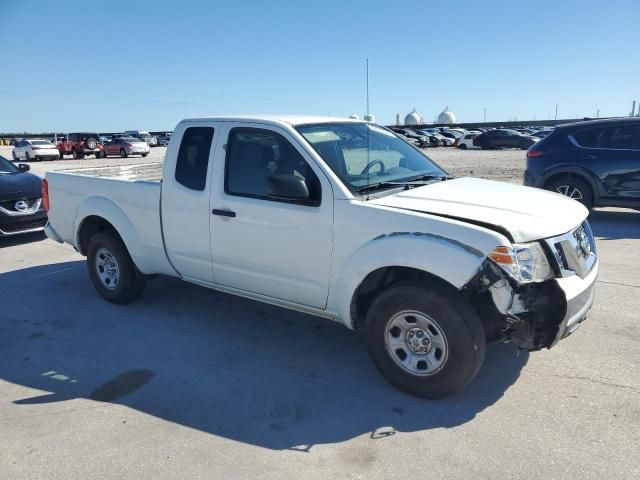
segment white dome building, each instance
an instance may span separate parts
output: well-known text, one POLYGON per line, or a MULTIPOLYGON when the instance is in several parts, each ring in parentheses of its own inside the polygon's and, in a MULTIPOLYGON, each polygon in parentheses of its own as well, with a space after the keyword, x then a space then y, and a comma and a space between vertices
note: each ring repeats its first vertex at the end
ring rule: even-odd
POLYGON ((405 119, 404 124, 409 126, 414 125, 419 125, 424 124, 424 120, 423 116, 414 109, 413 111, 405 116, 405 119))
POLYGON ((449 111, 449 107, 448 106, 438 115, 437 119, 437 123, 444 124, 452 124, 456 123, 456 118, 453 112, 449 111))

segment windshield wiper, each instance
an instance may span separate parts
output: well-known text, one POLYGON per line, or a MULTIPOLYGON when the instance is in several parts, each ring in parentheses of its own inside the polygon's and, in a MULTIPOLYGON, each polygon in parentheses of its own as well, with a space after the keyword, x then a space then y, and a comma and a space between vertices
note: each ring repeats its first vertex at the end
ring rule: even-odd
POLYGON ((438 179, 443 181, 452 179, 455 177, 444 175, 425 174, 420 176, 409 179, 407 182, 408 183, 419 181, 435 180, 439 180, 438 179))

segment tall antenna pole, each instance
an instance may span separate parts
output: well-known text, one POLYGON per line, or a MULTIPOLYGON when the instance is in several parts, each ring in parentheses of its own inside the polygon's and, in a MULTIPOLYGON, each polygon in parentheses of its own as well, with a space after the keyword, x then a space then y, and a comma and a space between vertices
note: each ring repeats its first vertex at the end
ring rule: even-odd
POLYGON ((367 57, 366 62, 366 113, 368 117, 370 112, 369 97, 369 60, 367 57))
POLYGON ((556 104, 555 107, 555 118, 553 119, 557 120, 558 110, 558 104, 556 104))
POLYGON ((483 123, 486 123, 486 107, 484 107, 483 112, 483 123))

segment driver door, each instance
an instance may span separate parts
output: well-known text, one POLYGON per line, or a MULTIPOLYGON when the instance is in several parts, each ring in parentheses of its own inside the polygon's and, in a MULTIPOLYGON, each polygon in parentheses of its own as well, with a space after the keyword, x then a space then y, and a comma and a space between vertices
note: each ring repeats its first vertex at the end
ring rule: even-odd
POLYGON ((216 163, 211 201, 212 220, 211 227, 211 245, 213 260, 213 275, 217 284, 263 296, 319 309, 325 309, 328 294, 333 234, 333 192, 330 183, 311 157, 290 133, 279 127, 257 123, 229 123, 221 130, 222 140, 217 147, 216 157, 225 161, 216 163), (275 175, 295 175, 304 179, 310 192, 309 201, 289 200, 274 197, 270 194, 269 177, 275 175))

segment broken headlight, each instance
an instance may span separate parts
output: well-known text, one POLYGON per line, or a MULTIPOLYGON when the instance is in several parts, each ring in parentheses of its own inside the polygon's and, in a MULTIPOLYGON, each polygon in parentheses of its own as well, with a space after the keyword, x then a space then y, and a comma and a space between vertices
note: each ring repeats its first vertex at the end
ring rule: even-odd
POLYGON ((535 242, 526 244, 515 244, 511 246, 499 246, 487 257, 497 264, 507 273, 513 278, 520 283, 525 283, 542 282, 554 276, 553 270, 543 249, 540 243, 535 242))

